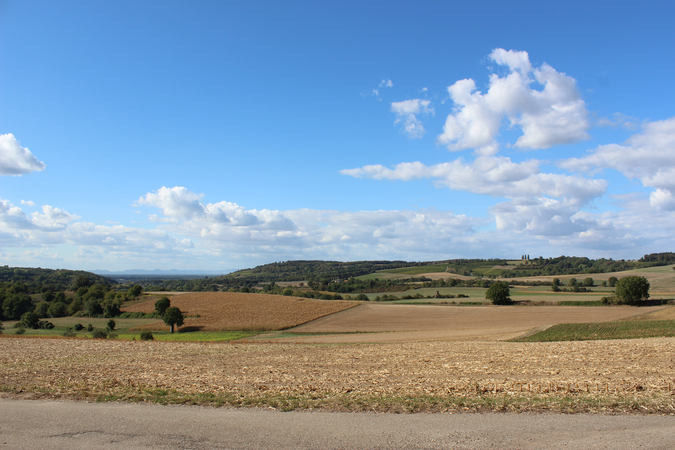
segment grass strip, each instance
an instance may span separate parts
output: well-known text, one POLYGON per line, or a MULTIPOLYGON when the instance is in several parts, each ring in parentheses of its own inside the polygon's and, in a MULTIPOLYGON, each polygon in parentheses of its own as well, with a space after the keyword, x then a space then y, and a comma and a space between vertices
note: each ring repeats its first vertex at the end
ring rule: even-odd
POLYGON ((214 393, 210 392, 188 393, 175 390, 155 387, 129 387, 98 389, 84 389, 80 391, 63 393, 57 390, 34 386, 10 387, 0 385, 0 391, 8 394, 37 399, 57 399, 62 398, 103 402, 141 402, 167 405, 172 404, 220 407, 267 407, 283 411, 306 410, 317 410, 352 412, 413 413, 464 412, 556 412, 560 413, 675 414, 675 400, 670 396, 641 396, 621 395, 595 396, 583 395, 539 396, 529 397, 513 395, 442 396, 371 396, 362 394, 319 392, 315 393, 243 395, 237 395, 226 392, 214 393))
POLYGON ((620 339, 628 339, 658 337, 675 337, 675 320, 659 320, 649 321, 643 320, 641 321, 619 321, 599 323, 593 323, 557 324, 535 334, 512 339, 511 342, 539 342, 562 341, 597 340, 620 339))

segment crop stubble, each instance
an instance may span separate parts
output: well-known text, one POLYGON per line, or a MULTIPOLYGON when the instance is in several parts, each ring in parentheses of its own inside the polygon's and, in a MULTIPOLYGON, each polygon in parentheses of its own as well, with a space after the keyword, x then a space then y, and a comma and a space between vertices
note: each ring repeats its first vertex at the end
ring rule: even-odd
POLYGON ((45 391, 54 396, 90 397, 123 394, 133 398, 132 393, 154 388, 172 390, 189 395, 207 394, 228 395, 245 403, 246 399, 282 397, 303 397, 318 399, 316 405, 331 405, 331 399, 343 398, 362 404, 385 398, 402 398, 449 397, 510 399, 629 397, 638 404, 658 404, 658 411, 675 411, 673 397, 675 390, 675 338, 663 338, 611 341, 534 343, 476 342, 438 342, 352 345, 224 344, 111 341, 72 339, 36 339, 7 337, 0 339, 0 383, 6 391, 45 391))

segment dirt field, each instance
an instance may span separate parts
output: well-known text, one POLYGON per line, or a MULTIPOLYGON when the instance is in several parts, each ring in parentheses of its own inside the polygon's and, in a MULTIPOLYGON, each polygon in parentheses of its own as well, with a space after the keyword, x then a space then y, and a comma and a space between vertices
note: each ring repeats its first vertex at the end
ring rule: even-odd
MULTIPOLYGON (((182 329, 209 331, 250 330, 277 330, 292 327, 337 312, 356 306, 360 302, 344 301, 330 301, 271 295, 220 292, 210 293, 192 293, 171 297, 171 305, 180 308, 184 316, 200 316, 186 319, 182 329)), ((146 302, 123 308, 123 312, 140 312, 149 313, 154 311, 154 299, 146 302)), ((138 327, 145 330, 165 330, 166 326, 162 321, 138 327)))
POLYGON ((400 342, 426 340, 498 340, 512 338, 534 329, 541 329, 560 323, 606 322, 659 311, 667 307, 632 307, 628 306, 606 307, 539 306, 455 306, 415 305, 394 305, 371 303, 365 303, 357 307, 325 317, 295 328, 290 331, 313 333, 351 333, 360 332, 364 334, 346 334, 331 336, 303 336, 284 339, 288 341, 305 343, 372 342, 400 342))
MULTIPOLYGON (((526 400, 525 405, 540 404, 545 397, 569 403, 574 400, 628 396, 633 407, 648 405, 650 410, 675 411, 675 339, 667 338, 609 341, 536 343, 472 342, 441 342, 347 345, 218 344, 114 341, 83 339, 38 339, 2 337, 0 341, 0 384, 5 392, 48 392, 52 396, 163 401, 221 401, 234 404, 269 404, 280 396, 303 405, 388 410, 387 403, 414 396, 418 403, 430 402, 429 396, 440 399, 479 398, 505 404, 514 399, 526 400)), ((587 403, 585 408, 612 408, 619 404, 615 403, 587 403)))

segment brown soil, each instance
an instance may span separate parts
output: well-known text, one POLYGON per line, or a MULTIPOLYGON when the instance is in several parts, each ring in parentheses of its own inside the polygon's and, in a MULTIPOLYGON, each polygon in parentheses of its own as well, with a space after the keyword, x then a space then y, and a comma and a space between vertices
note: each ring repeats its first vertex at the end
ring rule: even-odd
POLYGON ((285 338, 290 341, 308 343, 367 342, 400 342, 424 340, 491 340, 508 339, 538 328, 542 329, 558 323, 579 323, 612 321, 662 310, 667 307, 632 307, 628 306, 606 307, 542 306, 453 306, 418 305, 394 305, 365 303, 357 307, 325 317, 295 328, 290 331, 308 333, 362 333, 330 336, 306 336, 285 338))
MULTIPOLYGON (((219 292, 192 293, 171 297, 171 306, 176 306, 182 311, 184 316, 200 316, 186 319, 182 329, 210 331, 239 330, 279 330, 299 325, 336 312, 357 306, 360 302, 346 301, 330 301, 273 295, 219 292)), ((139 312, 150 313, 154 311, 154 300, 141 303, 123 308, 123 312, 139 312)), ((147 330, 166 330, 166 325, 160 321, 136 328, 147 330)))

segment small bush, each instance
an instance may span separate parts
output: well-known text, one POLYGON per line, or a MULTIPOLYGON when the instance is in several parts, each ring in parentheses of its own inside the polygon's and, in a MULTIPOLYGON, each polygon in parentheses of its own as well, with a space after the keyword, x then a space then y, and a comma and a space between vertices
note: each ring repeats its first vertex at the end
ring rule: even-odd
POLYGON ((76 333, 70 328, 68 328, 63 334, 62 332, 62 336, 67 337, 72 337, 76 336, 76 333))
POLYGON ((44 328, 47 329, 54 329, 54 324, 48 321, 47 320, 44 324, 44 328))
POLYGON ((92 334, 92 338, 97 339, 107 339, 108 337, 108 333, 102 330, 94 330, 92 334))
POLYGON ((110 332, 114 331, 116 326, 116 322, 112 319, 111 319, 107 322, 106 329, 110 332))
POLYGON ((94 330, 94 326, 93 328, 92 324, 88 324, 87 328, 87 332, 88 331, 90 332, 94 330))
POLYGON ((25 328, 21 327, 17 329, 15 333, 17 335, 21 335, 25 333, 25 328))
POLYGON ((152 332, 148 331, 142 331, 140 335, 140 339, 146 341, 154 340, 154 336, 153 336, 152 332))
POLYGON ((80 331, 84 329, 84 326, 81 324, 79 323, 74 326, 75 331, 80 331))

